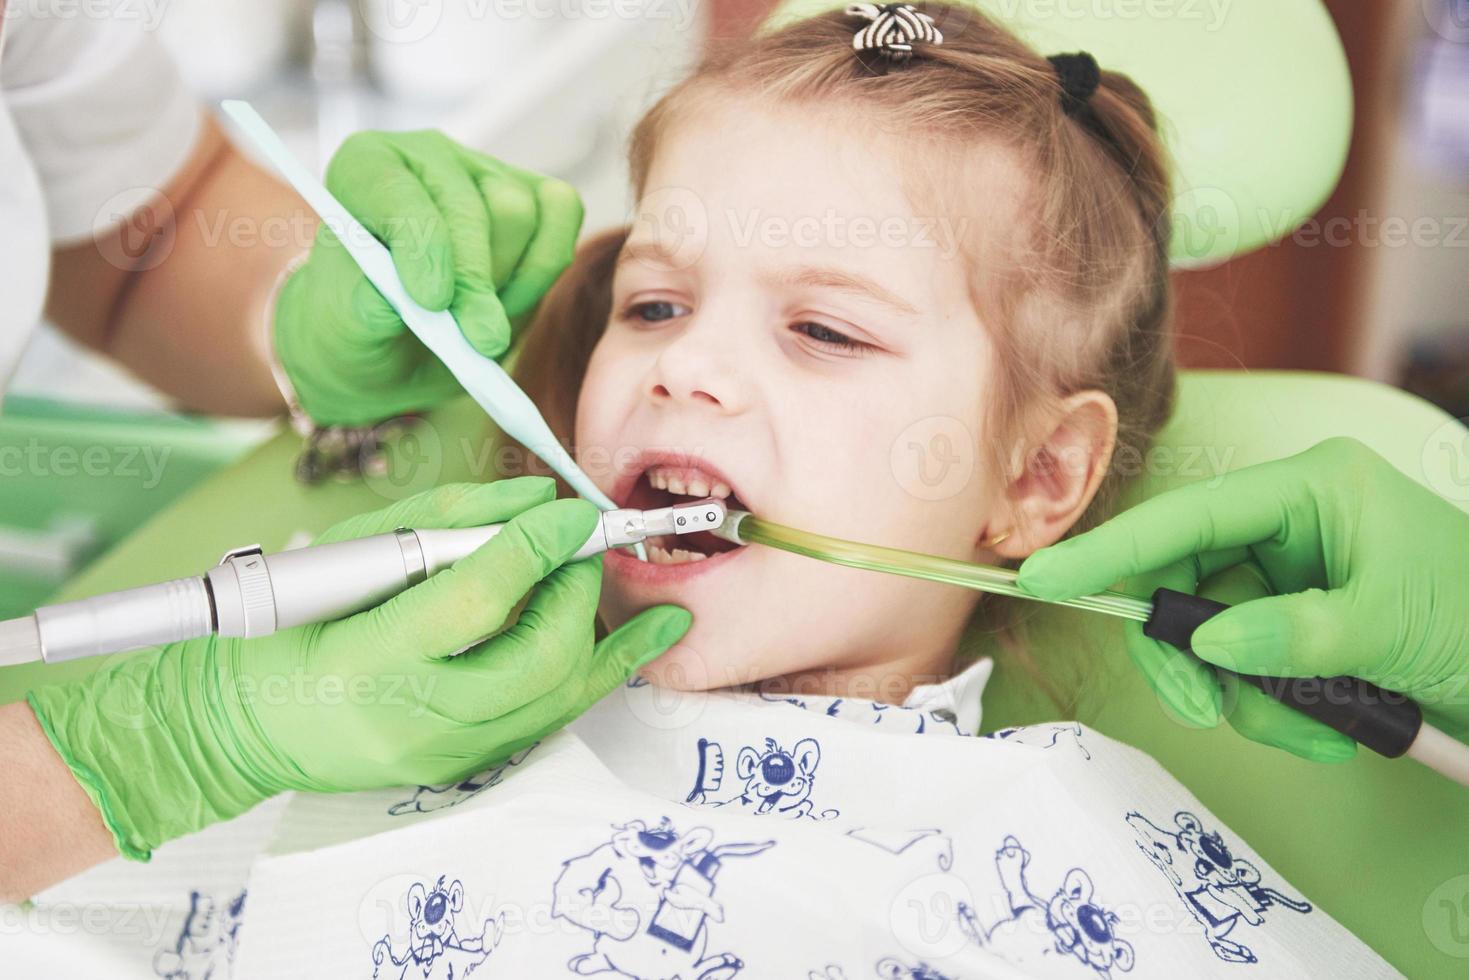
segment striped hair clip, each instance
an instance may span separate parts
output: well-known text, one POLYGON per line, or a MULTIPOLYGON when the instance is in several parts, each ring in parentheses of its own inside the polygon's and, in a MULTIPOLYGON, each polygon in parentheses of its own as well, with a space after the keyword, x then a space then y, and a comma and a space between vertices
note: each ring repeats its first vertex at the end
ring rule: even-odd
POLYGON ((932 17, 908 3, 891 3, 880 5, 869 3, 857 3, 845 7, 845 15, 862 17, 870 22, 853 36, 853 49, 859 52, 874 51, 893 61, 904 61, 912 56, 914 41, 930 44, 942 44, 943 36, 936 26, 932 17))

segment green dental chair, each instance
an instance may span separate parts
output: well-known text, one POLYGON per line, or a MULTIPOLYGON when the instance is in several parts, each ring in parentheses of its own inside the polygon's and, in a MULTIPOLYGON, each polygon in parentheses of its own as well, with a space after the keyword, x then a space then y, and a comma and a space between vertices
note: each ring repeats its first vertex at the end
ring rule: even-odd
MULTIPOLYGON (((1031 652, 1046 675, 1076 680, 1078 721, 1151 754, 1289 881, 1289 890, 1330 914, 1411 978, 1469 976, 1469 792, 1407 760, 1387 761, 1364 751, 1347 764, 1320 766, 1245 740, 1226 726, 1199 732, 1172 721, 1126 658, 1117 621, 1038 604, 1026 609, 1031 652)), ((1274 214, 1310 214, 1339 177, 1350 127, 1350 86, 1336 36, 1318 0, 1238 0, 1224 6, 1224 23, 1115 17, 1103 23, 1064 15, 1067 4, 994 4, 998 10, 1059 12, 1051 19, 1018 24, 1044 52, 1088 48, 1107 67, 1128 71, 1155 95, 1180 163, 1178 263, 1215 262, 1268 241, 1274 214), (1220 79, 1200 79, 1200 65, 1228 65, 1220 79), (1269 157, 1249 152, 1252 145, 1269 145, 1269 157)), ((291 477, 298 439, 287 431, 203 482, 66 585, 62 599, 203 571, 229 548, 256 541, 269 550, 295 543, 349 514, 375 508, 443 482, 492 478, 495 455, 483 413, 465 398, 445 406, 393 443, 386 472, 357 482, 303 487, 291 477)), ((1370 445, 1409 475, 1469 510, 1469 429, 1425 403, 1386 386, 1343 377, 1283 372, 1189 372, 1182 377, 1178 409, 1125 498, 1127 505, 1179 484, 1301 451, 1330 435, 1351 435, 1370 445)), ((999 667, 985 695, 985 730, 1055 719, 1056 709, 1005 650, 991 649, 999 667)), ((0 701, 17 700, 29 686, 63 680, 100 667, 102 660, 0 670, 0 701)), ((783 6, 776 19, 831 5, 816 0, 783 6)))

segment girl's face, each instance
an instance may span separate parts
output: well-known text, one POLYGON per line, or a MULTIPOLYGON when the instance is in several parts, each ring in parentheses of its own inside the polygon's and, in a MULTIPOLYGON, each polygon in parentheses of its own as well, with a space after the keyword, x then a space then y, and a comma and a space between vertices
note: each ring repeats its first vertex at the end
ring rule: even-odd
MULTIPOLYGON (((621 506, 660 506, 682 499, 731 494, 734 505, 775 522, 838 537, 971 560, 990 526, 1000 485, 975 465, 987 437, 984 406, 994 355, 969 297, 967 264, 956 242, 1008 225, 1016 174, 997 150, 990 172, 966 175, 983 183, 986 215, 919 215, 902 190, 897 169, 900 145, 855 118, 850 126, 816 125, 813 112, 760 110, 735 104, 684 122, 664 136, 615 275, 611 318, 591 359, 578 402, 574 440, 584 460, 593 452, 614 465, 591 468, 599 484, 621 506)), ((945 676, 975 595, 956 588, 848 569, 756 545, 699 558, 654 548, 650 564, 618 552, 606 557, 603 612, 613 627, 653 603, 678 603, 693 612, 693 626, 683 641, 643 672, 662 686, 695 690, 780 678, 800 690, 840 690, 881 700, 901 700, 912 683, 945 676)), ((710 539, 667 539, 671 546, 709 551, 710 539)))

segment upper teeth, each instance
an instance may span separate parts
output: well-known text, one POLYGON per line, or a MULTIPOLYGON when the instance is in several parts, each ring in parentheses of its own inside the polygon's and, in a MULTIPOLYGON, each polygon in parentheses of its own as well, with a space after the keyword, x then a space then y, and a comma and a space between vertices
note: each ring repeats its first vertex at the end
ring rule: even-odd
POLYGON ((731 495, 731 488, 726 484, 699 472, 669 468, 656 467, 650 469, 647 474, 650 485, 656 489, 665 490, 674 494, 699 498, 712 497, 724 499, 731 495))

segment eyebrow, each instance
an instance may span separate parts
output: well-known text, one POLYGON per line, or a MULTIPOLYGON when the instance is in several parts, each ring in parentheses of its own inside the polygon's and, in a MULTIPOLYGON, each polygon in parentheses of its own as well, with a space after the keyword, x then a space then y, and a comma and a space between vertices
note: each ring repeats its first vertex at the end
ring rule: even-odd
POLYGON ((660 241, 624 244, 616 262, 617 267, 635 261, 640 261, 653 265, 672 268, 677 268, 676 250, 671 251, 660 241))
POLYGON ((892 307, 906 314, 914 316, 921 315, 921 310, 867 276, 841 269, 830 267, 801 266, 794 269, 783 270, 778 277, 779 281, 789 285, 817 288, 828 288, 863 296, 892 307))
MULTIPOLYGON (((776 282, 789 286, 833 289, 864 297, 889 306, 909 316, 921 316, 921 310, 867 276, 834 267, 800 266, 792 269, 784 269, 774 277, 776 282)), ((664 267, 676 268, 675 256, 659 241, 626 244, 617 259, 617 267, 637 260, 664 267)))

